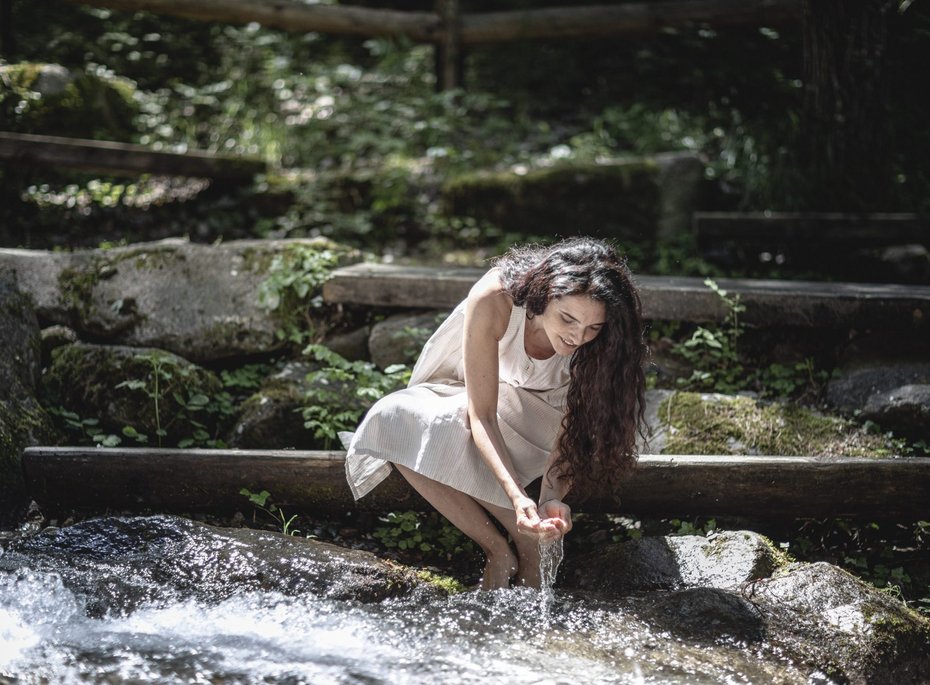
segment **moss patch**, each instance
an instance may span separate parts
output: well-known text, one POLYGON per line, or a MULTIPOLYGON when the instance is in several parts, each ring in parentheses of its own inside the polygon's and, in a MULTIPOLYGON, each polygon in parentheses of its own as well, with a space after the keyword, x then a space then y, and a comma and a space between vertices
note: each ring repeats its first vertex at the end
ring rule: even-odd
POLYGON ((805 455, 816 456, 844 455, 849 456, 877 456, 887 453, 884 438, 867 433, 854 423, 839 418, 824 416, 798 406, 763 403, 753 398, 738 396, 704 396, 698 393, 675 393, 661 403, 658 410, 658 418, 667 428, 667 439, 663 449, 664 453, 701 455, 724 454, 805 455))
POLYGON ((4 128, 13 131, 105 139, 129 142, 134 131, 133 121, 137 111, 134 86, 129 81, 111 76, 101 76, 80 71, 70 71, 58 65, 35 63, 25 63, 0 67, 0 117, 5 123, 4 128))
POLYGON ((657 181, 658 167, 648 160, 608 165, 566 163, 521 174, 510 172, 483 172, 461 175, 447 182, 442 190, 445 213, 454 216, 466 216, 489 222, 507 230, 530 235, 573 235, 579 232, 597 236, 652 241, 655 233, 660 199, 657 181))

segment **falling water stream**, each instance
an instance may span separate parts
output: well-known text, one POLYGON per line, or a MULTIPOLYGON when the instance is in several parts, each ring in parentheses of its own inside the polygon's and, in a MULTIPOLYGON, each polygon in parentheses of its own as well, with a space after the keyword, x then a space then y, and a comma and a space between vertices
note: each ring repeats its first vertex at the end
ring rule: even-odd
MULTIPOLYGON (((743 645, 726 643, 688 643, 643 620, 636 601, 563 594, 551 587, 561 554, 561 544, 544 550, 545 591, 518 589, 466 593, 445 597, 429 592, 369 603, 311 593, 248 589, 213 593, 164 591, 171 583, 157 557, 162 549, 114 566, 76 562, 73 552, 58 561, 20 551, 0 556, 0 683, 266 683, 332 685, 509 683, 530 685, 654 683, 699 685, 705 683, 806 683, 804 674, 789 664, 761 657, 743 645), (135 600, 123 602, 128 587, 135 600)), ((180 565, 214 564, 215 540, 184 544, 191 556, 180 565)), ((104 543, 91 537, 80 543, 88 547, 104 543)))

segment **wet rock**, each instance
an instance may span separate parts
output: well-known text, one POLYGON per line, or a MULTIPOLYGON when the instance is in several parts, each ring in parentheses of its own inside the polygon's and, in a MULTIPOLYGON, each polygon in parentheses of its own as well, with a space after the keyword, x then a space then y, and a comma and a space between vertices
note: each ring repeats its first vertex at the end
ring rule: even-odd
POLYGON ((304 538, 263 531, 212 527, 177 516, 130 517, 108 517, 82 522, 66 528, 46 530, 37 535, 13 541, 0 559, 0 570, 13 571, 20 569, 58 573, 68 589, 88 599, 88 612, 95 615, 128 614, 142 604, 170 602, 191 598, 209 603, 222 601, 234 595, 257 590, 293 595, 310 594, 331 598, 373 602, 417 592, 439 594, 440 590, 417 579, 412 572, 383 561, 369 553, 341 548, 330 544, 304 538))
POLYGON ((764 537, 749 531, 726 531, 709 537, 691 536, 648 537, 607 546, 575 559, 567 559, 562 577, 566 587, 619 595, 658 590, 676 590, 698 587, 734 590, 753 580, 768 577, 782 562, 781 556, 764 537))
POLYGON ((401 314, 391 316, 375 324, 372 328, 368 343, 371 360, 382 370, 394 364, 404 364, 413 366, 423 346, 449 312, 425 312, 427 313, 401 314))
MULTIPOLYGON (((298 279, 304 275, 302 253, 330 251, 341 264, 357 259, 356 254, 325 240, 233 241, 216 245, 193 244, 185 240, 172 239, 104 250, 83 250, 66 253, 40 251, 0 249, 0 266, 17 271, 21 288, 34 298, 39 316, 54 323, 71 326, 82 336, 118 344, 161 348, 198 362, 262 353, 278 350, 287 343, 276 333, 302 301, 273 302, 261 299, 262 286, 271 278, 298 279)), ((307 305, 315 293, 309 289, 303 294, 307 305)))
POLYGON ((710 587, 696 587, 677 591, 652 593, 636 598, 633 605, 639 618, 682 639, 703 642, 719 642, 724 641, 745 644, 759 644, 765 639, 765 624, 761 613, 753 604, 737 593, 710 587))
POLYGON ((59 406, 77 415, 81 419, 99 420, 98 432, 121 436, 126 426, 148 437, 148 444, 155 445, 158 440, 157 430, 165 431, 164 440, 169 444, 176 444, 197 434, 199 429, 207 433, 200 441, 215 436, 222 407, 221 401, 222 383, 215 374, 169 352, 157 349, 93 344, 80 342, 55 349, 52 355, 52 362, 43 379, 43 397, 46 405, 59 406))
POLYGON ((925 683, 930 669, 930 622, 906 608, 904 604, 827 562, 798 566, 785 573, 756 584, 744 595, 764 614, 767 639, 775 646, 796 659, 818 667, 837 682, 860 683, 894 683, 901 685, 925 683))

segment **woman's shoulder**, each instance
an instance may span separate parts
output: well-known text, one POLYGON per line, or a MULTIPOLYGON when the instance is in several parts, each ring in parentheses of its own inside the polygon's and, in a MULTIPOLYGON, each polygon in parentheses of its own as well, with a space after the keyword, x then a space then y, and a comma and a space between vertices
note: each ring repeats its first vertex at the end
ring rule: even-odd
POLYGON ((501 336, 506 329, 513 311, 514 305, 512 298, 505 290, 500 278, 500 269, 492 268, 477 281, 470 291, 466 301, 466 311, 470 311, 486 324, 491 326, 494 330, 500 329, 501 336))

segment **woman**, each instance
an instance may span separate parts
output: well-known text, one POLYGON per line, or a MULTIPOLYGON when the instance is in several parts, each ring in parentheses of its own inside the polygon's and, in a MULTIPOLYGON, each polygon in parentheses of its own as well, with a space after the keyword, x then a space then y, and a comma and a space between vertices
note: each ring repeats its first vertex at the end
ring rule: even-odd
POLYGON ((382 398, 371 408, 349 444, 346 465, 348 482, 357 500, 388 476, 392 465, 447 519, 481 547, 487 558, 481 585, 485 590, 508 586, 512 578, 519 584, 539 587, 539 542, 560 538, 572 528, 570 510, 563 500, 570 488, 589 494, 595 486, 612 486, 635 462, 635 439, 643 414, 644 350, 640 300, 626 265, 609 244, 580 237, 548 247, 529 246, 510 250, 485 274, 425 345, 407 388, 382 398), (527 494, 524 486, 543 475, 538 505, 527 494), (505 527, 514 549, 492 520, 492 516, 505 527))

